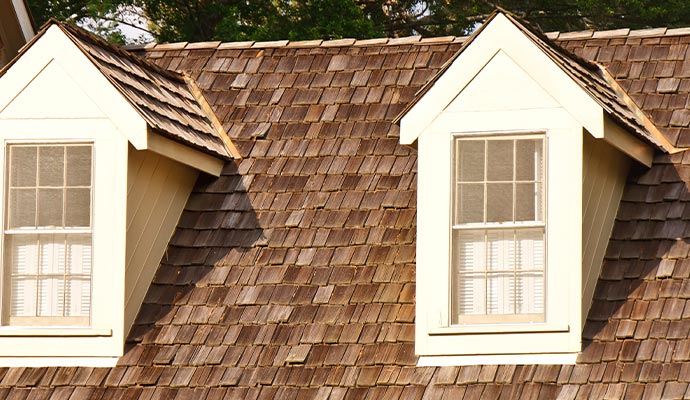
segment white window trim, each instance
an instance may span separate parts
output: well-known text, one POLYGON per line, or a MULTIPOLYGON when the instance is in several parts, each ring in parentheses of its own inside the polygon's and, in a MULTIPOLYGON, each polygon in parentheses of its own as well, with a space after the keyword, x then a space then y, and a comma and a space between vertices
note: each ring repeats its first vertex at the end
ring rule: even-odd
POLYGON ((95 183, 94 179, 95 165, 95 144, 93 140, 49 140, 41 141, 31 140, 11 139, 4 142, 2 150, 4 154, 1 169, 3 173, 3 201, 2 218, 3 228, 0 249, 0 258, 2 265, 2 273, 0 277, 0 290, 2 294, 0 298, 0 328, 12 328, 16 329, 29 328, 49 329, 58 328, 79 329, 86 331, 91 325, 93 306, 93 264, 89 280, 90 289, 90 297, 89 316, 82 317, 36 316, 30 316, 10 317, 8 309, 10 305, 4 302, 11 302, 10 291, 11 291, 10 282, 5 282, 5 278, 9 275, 9 266, 5 266, 6 254, 5 244, 7 235, 42 234, 90 234, 92 258, 93 261, 93 232, 95 183), (9 194, 9 175, 7 170, 8 164, 6 157, 8 147, 15 145, 83 145, 91 146, 91 181, 89 186, 90 190, 90 226, 74 228, 66 227, 50 229, 26 229, 18 228, 14 229, 6 228, 9 210, 8 198, 9 194), (27 322, 14 324, 9 321, 12 319, 27 322), (70 324, 69 321, 84 321, 87 323, 80 323, 70 324))
MULTIPOLYGON (((93 143, 92 235, 93 251, 91 314, 89 326, 0 326, 0 366, 44 366, 59 365, 104 366, 111 365, 124 351, 124 257, 126 222, 127 156, 128 146, 127 139, 118 134, 107 119, 77 119, 69 121, 53 120, 0 120, 0 138, 2 145, 0 152, 0 171, 3 175, 3 187, 4 191, 6 145, 12 143, 93 143)), ((5 212, 3 211, 0 222, 5 226, 5 212)), ((1 205, 5 211, 5 196, 1 205)), ((4 251, 4 243, 0 243, 0 250, 4 251)))
POLYGON ((550 353, 548 354, 512 354, 490 355, 445 356, 423 356, 419 357, 417 367, 432 367, 455 366, 478 365, 576 365, 577 353, 550 353))
POLYGON ((417 282, 416 353, 421 356, 438 357, 468 357, 463 363, 471 364, 474 356, 479 364, 483 354, 498 359, 523 354, 532 356, 546 354, 575 354, 581 350, 580 306, 581 254, 581 217, 572 211, 581 207, 581 185, 565 185, 569 182, 579 183, 581 176, 582 127, 560 108, 543 111, 522 110, 493 111, 490 120, 486 113, 480 112, 442 114, 418 141, 419 157, 418 161, 417 282), (451 325, 449 312, 451 301, 449 293, 439 296, 438 288, 442 285, 450 292, 451 240, 451 152, 455 136, 524 135, 543 134, 545 142, 544 171, 546 206, 544 218, 546 235, 545 244, 545 318, 543 322, 474 324, 451 325), (565 232, 573 239, 565 254, 568 262, 562 262, 564 256, 559 256, 556 263, 549 260, 554 258, 552 237, 556 235, 559 252, 564 244, 565 232), (574 201, 564 205, 565 192, 574 201), (548 294, 553 292, 560 293, 556 300, 548 294), (555 216, 559 222, 556 226, 551 219, 555 216), (568 206, 569 213, 558 212, 568 206), (439 182, 449 182, 444 189, 439 182), (560 181, 554 183, 555 177, 560 177, 560 181))
MULTIPOLYGON (((544 308, 539 321, 509 321, 514 317, 528 314, 472 315, 468 319, 482 320, 485 316, 487 321, 475 322, 461 322, 455 323, 451 322, 453 308, 452 299, 453 271, 455 267, 453 259, 453 243, 449 244, 450 253, 449 258, 448 301, 449 299, 446 326, 442 327, 430 327, 430 334, 454 331, 458 333, 468 332, 501 332, 552 331, 557 325, 560 332, 565 325, 567 331, 567 324, 549 324, 546 320, 546 309, 548 304, 547 281, 549 277, 547 260, 548 244, 547 240, 548 214, 548 144, 546 131, 523 131, 525 132, 453 133, 451 137, 450 166, 452 170, 449 183, 451 199, 449 213, 451 220, 449 227, 449 237, 452 242, 455 231, 470 230, 477 230, 535 228, 544 228, 544 283, 543 296, 544 308), (456 145, 458 141, 469 140, 517 140, 542 139, 542 190, 541 194, 542 212, 541 222, 532 221, 518 222, 488 222, 453 224, 454 209, 457 193, 457 180, 456 176, 458 157, 456 145), (490 323, 488 319, 495 319, 490 323)), ((488 213, 486 200, 483 205, 484 209, 484 217, 488 213)), ((484 154, 484 161, 486 166, 488 154, 484 154)))

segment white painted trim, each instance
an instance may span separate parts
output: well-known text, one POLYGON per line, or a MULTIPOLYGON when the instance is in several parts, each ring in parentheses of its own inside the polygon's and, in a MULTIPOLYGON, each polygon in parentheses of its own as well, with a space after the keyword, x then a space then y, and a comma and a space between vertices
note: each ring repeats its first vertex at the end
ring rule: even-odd
MULTIPOLYGON (((126 138, 138 149, 146 148, 146 122, 130 103, 79 49, 65 34, 58 26, 53 25, 10 67, 0 81, 0 109, 4 110, 6 106, 22 93, 49 63, 57 63, 79 89, 100 109, 104 116, 107 116, 122 136, 126 138)), ((64 100, 61 93, 48 93, 47 96, 58 101, 64 100)), ((41 110, 33 110, 39 118, 41 110)), ((0 119, 7 118, 0 111, 0 119)))
MULTIPOLYGON (((124 253, 126 233, 126 195, 127 139, 120 135, 116 127, 107 119, 39 120, 0 120, 1 143, 74 142, 89 142, 94 144, 93 195, 93 259, 91 327, 30 327, 8 326, 0 328, 0 359, 0 365, 27 366, 62 365, 84 365, 105 366, 112 365, 123 352, 125 335, 124 326, 124 253)), ((5 150, 0 152, 0 173, 4 168, 5 150)))
POLYGON ((442 112, 451 103, 494 57, 497 53, 502 52, 517 64, 555 100, 570 113, 572 117, 596 136, 603 136, 604 111, 602 107, 511 22, 503 14, 498 14, 481 32, 443 74, 402 119, 400 123, 400 144, 410 144, 416 141, 442 112))
POLYGON ((519 333, 548 332, 568 332, 570 329, 567 324, 531 323, 524 324, 491 324, 455 325, 447 327, 429 327, 428 331, 429 335, 458 335, 483 333, 498 334, 503 333, 508 334, 519 333))
POLYGON ((35 33, 34 29, 31 23, 31 19, 26 8, 26 4, 24 0, 12 0, 13 7, 15 11, 16 16, 21 28, 23 36, 26 42, 27 42, 34 37, 35 33))
POLYGON ((546 353, 544 354, 522 354, 508 355, 504 354, 498 355, 477 355, 455 356, 420 356, 417 363, 417 367, 455 366, 478 365, 575 365, 578 353, 546 353))
POLYGON ((73 328, 67 327, 37 327, 35 328, 25 327, 2 326, 4 327, 0 327, 0 337, 108 337, 112 336, 112 329, 73 328))
POLYGON ((225 162, 219 158, 206 154, 174 141, 163 137, 155 133, 147 132, 147 141, 148 145, 147 149, 158 154, 217 177, 221 174, 225 162))
POLYGON ((0 357, 0 367, 29 367, 33 368, 44 367, 84 367, 107 368, 116 367, 119 357, 0 357))
POLYGON ((610 119, 607 115, 604 122, 605 126, 603 139, 610 144, 633 159, 649 168, 652 164, 654 155, 654 151, 651 146, 644 143, 640 140, 632 136, 616 123, 610 119))

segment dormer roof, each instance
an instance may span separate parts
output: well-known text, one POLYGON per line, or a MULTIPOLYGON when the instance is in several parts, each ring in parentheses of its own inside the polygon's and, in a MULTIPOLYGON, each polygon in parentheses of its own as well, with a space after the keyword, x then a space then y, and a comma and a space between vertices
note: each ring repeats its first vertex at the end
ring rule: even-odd
MULTIPOLYGON (((185 144, 212 155, 226 159, 239 155, 193 80, 178 72, 164 70, 145 60, 134 56, 112 45, 95 35, 70 25, 51 20, 47 23, 30 43, 21 52, 17 59, 24 53, 52 27, 60 29, 81 51, 136 110, 147 123, 152 132, 185 144)), ((14 64, 10 63, 0 73, 0 78, 14 64)))
MULTIPOLYGON (((524 21, 505 11, 496 10, 474 34, 465 41, 462 48, 449 59, 440 71, 421 88, 414 98, 396 118, 395 122, 400 122, 444 76, 453 66, 455 62, 483 31, 492 25, 495 19, 507 20, 532 43, 536 46, 600 106, 605 113, 629 132, 666 152, 674 152, 678 151, 659 131, 654 124, 619 85, 603 65, 580 57, 560 47, 545 35, 524 21)), ((416 114, 411 117, 415 122, 414 132, 402 132, 402 143, 412 142, 420 132, 420 120, 425 118, 430 119, 436 117, 425 108, 420 115, 416 114)), ((439 110, 448 104, 439 103, 439 96, 432 92, 430 102, 434 103, 439 110)), ((438 86, 448 86, 448 82, 441 82, 438 86)), ((596 127, 585 126, 593 131, 598 131, 596 127)))

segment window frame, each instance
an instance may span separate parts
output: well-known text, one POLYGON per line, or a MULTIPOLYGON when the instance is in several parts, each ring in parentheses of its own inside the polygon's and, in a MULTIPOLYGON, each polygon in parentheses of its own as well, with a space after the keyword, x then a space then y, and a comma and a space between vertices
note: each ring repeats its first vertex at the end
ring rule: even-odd
POLYGON ((551 362, 555 359, 568 363, 574 362, 575 356, 581 349, 581 282, 582 276, 581 259, 582 216, 574 210, 582 210, 582 167, 583 127, 563 109, 552 109, 547 112, 543 110, 492 111, 492 118, 487 119, 484 112, 445 112, 418 140, 415 352, 421 356, 419 365, 464 364, 507 362, 535 362, 535 355, 541 360, 551 362), (545 211, 547 243, 545 254, 547 260, 545 322, 478 323, 461 325, 450 325, 450 274, 451 170, 453 138, 456 134, 471 136, 545 134, 547 150, 544 158, 548 203, 545 211), (547 296, 556 292, 559 296, 547 296))
MULTIPOLYGON (((95 198, 96 139, 50 139, 42 140, 20 139, 6 139, 2 146, 2 167, 3 179, 2 196, 4 203, 2 209, 2 234, 0 249, 0 260, 2 260, 2 270, 0 274, 0 329, 47 328, 89 329, 92 325, 94 304, 94 267, 93 263, 95 247, 94 242, 95 198), (61 146, 70 146, 88 145, 91 151, 90 168, 90 207, 89 216, 90 222, 88 227, 75 227, 71 228, 66 226, 51 228, 38 227, 34 229, 26 228, 10 228, 8 224, 10 208, 9 196, 10 192, 10 161, 8 157, 10 146, 61 146), (8 235, 53 234, 61 235, 80 234, 88 234, 91 248, 91 270, 89 274, 89 316, 18 316, 12 317, 10 313, 11 301, 11 268, 8 262, 9 251, 6 247, 6 240, 8 235)), ((64 221, 65 203, 63 198, 63 219, 64 221)), ((37 271, 37 276, 42 275, 37 271)), ((65 164, 66 159, 62 159, 65 164)))
POLYGON ((449 239, 448 292, 447 327, 452 329, 487 324, 518 324, 533 323, 544 324, 546 320, 548 301, 548 240, 548 145, 546 131, 510 131, 506 132, 464 132, 451 134, 450 159, 450 173, 449 230, 448 235, 449 239), (462 231, 516 231, 525 230, 532 228, 543 228, 543 234, 543 309, 541 313, 486 314, 468 314, 464 316, 455 316, 456 298, 457 294, 455 289, 458 262, 454 253, 454 243, 455 235, 462 231), (461 223, 457 222, 456 208, 460 200, 458 187, 460 183, 457 178, 459 158, 458 149, 459 142, 466 141, 474 141, 511 140, 516 141, 537 139, 541 140, 541 181, 535 179, 534 183, 541 183, 541 222, 533 221, 515 222, 515 207, 517 203, 515 185, 518 181, 515 174, 515 159, 513 159, 513 176, 511 180, 513 187, 512 203, 513 207, 513 216, 511 222, 487 222, 487 214, 487 181, 488 147, 484 153, 484 178, 476 183, 482 183, 484 187, 483 204, 483 222, 473 222, 461 223))
MULTIPOLYGON (((0 169, 4 190, 6 176, 5 169, 6 145, 14 143, 92 143, 92 180, 95 184, 92 193, 92 293, 90 322, 88 326, 16 326, 0 325, 0 364, 9 357, 108 357, 121 354, 125 333, 123 328, 124 290, 124 269, 118 265, 125 265, 125 247, 127 212, 126 208, 128 139, 117 133, 109 119, 66 119, 0 120, 0 169)), ((4 240, 0 240, 0 256, 4 267, 5 247, 4 240)), ((0 289, 5 286, 4 269, 0 273, 0 289)), ((0 223, 5 227, 5 211, 0 214, 0 223)), ((6 201, 3 191, 0 201, 6 201)))

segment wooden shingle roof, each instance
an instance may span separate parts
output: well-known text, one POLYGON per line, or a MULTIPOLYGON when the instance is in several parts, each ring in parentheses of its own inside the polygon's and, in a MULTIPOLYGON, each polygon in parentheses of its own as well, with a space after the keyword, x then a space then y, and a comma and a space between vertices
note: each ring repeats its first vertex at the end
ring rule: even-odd
MULTIPOLYGON (((243 158, 228 161, 220 178, 202 177, 195 188, 135 323, 126 353, 116 368, 0 368, 0 398, 123 399, 237 399, 350 399, 679 398, 690 395, 690 228, 690 159, 684 151, 673 155, 659 153, 650 170, 631 172, 584 332, 585 345, 576 365, 500 365, 449 367, 417 367, 414 346, 416 189, 416 152, 398 144, 398 128, 392 121, 462 45, 464 39, 448 38, 434 39, 405 38, 387 40, 290 43, 196 44, 157 45, 139 51, 141 56, 165 69, 185 71, 195 80, 243 158)), ((581 35, 560 34, 557 43, 581 57, 603 64, 670 142, 679 147, 690 147, 690 78, 689 33, 652 32, 644 35, 631 32, 581 35)))

